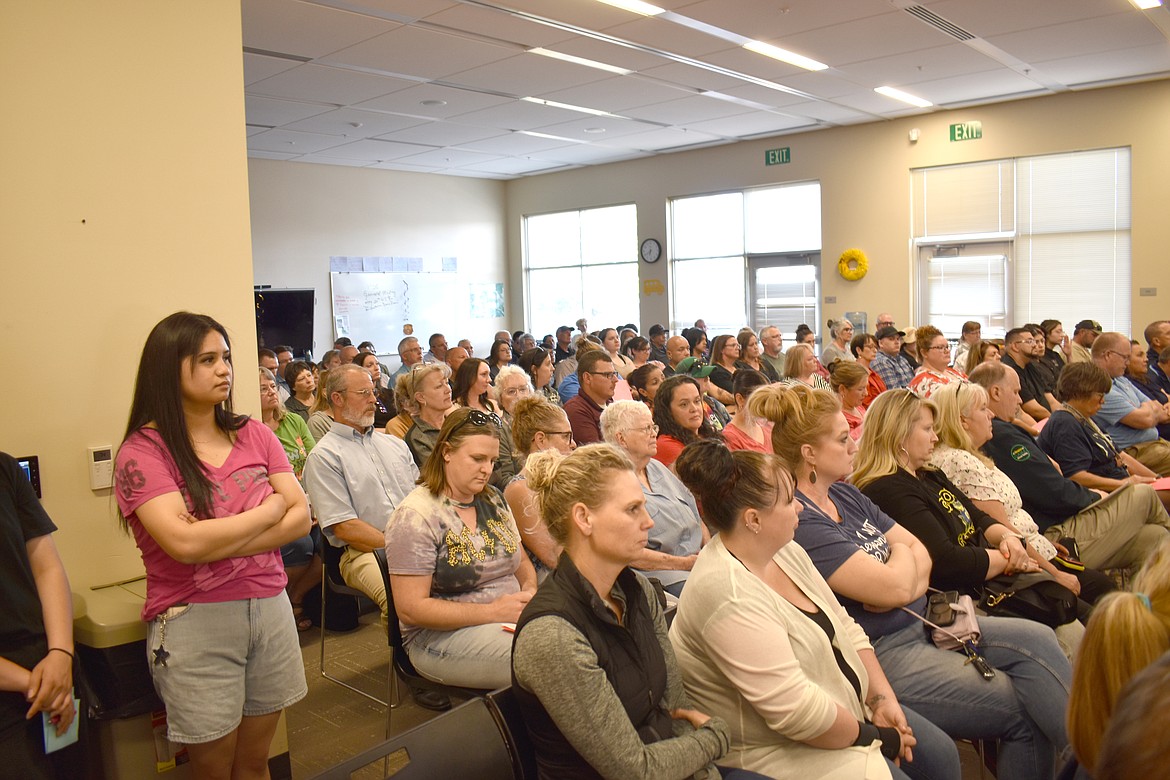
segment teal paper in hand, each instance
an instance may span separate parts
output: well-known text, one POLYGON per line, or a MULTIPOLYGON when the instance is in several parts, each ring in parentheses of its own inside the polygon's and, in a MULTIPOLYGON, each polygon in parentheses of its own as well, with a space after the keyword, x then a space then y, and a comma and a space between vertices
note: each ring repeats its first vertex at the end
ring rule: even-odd
POLYGON ((69 727, 62 735, 58 736, 56 725, 51 722, 51 713, 42 711, 45 749, 47 755, 77 742, 79 721, 82 716, 80 709, 80 699, 74 698, 75 717, 69 727))

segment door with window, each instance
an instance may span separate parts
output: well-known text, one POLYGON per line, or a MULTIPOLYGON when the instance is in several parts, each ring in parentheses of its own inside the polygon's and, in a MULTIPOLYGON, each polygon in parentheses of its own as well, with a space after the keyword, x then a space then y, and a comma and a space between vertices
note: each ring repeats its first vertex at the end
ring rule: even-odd
POLYGON ((774 326, 779 328, 786 344, 794 343, 796 328, 803 323, 808 324, 816 333, 819 320, 819 286, 820 252, 786 254, 752 255, 748 257, 749 313, 751 327, 758 333, 763 327, 774 326))
POLYGON ((1009 290, 1011 242, 942 243, 920 244, 918 248, 919 280, 917 323, 934 325, 953 340, 961 334, 963 322, 970 321, 981 322, 983 338, 1002 338, 1006 331, 1007 313, 1010 309, 1009 290))

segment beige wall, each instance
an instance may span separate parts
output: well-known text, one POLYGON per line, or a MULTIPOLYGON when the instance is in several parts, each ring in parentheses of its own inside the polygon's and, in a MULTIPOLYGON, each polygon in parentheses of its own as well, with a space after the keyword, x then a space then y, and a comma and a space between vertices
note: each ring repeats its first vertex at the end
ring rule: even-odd
MULTIPOLYGON (((423 257, 428 260, 454 256, 460 261, 452 300, 434 302, 437 307, 466 302, 467 283, 505 281, 503 182, 498 181, 383 170, 252 159, 249 166, 254 282, 280 288, 315 289, 314 355, 319 358, 333 343, 329 266, 330 255, 423 257)), ((466 304, 452 314, 452 332, 446 334, 451 344, 461 337, 473 338, 479 355, 486 356, 492 334, 512 321, 508 318, 471 321, 466 304)), ((395 349, 402 334, 357 334, 359 340, 370 339, 383 352, 395 349)), ((425 342, 429 334, 415 333, 425 342)))
MULTIPOLYGON (((1165 136, 1170 123, 1170 80, 915 116, 892 121, 785 136, 517 180, 508 183, 507 228, 511 308, 523 312, 521 220, 525 214, 633 201, 638 205, 639 238, 658 237, 667 246, 667 202, 670 197, 804 180, 821 181, 823 247, 822 296, 836 296, 837 303, 825 306, 826 317, 850 310, 868 311, 871 323, 878 311, 889 310, 899 323, 909 323, 912 309, 909 172, 913 168, 1008 157, 1127 145, 1132 147, 1133 253, 1133 324, 1138 331, 1151 320, 1168 316, 1170 287, 1164 248, 1170 244, 1170 220, 1165 219, 1170 152, 1165 136), (847 247, 861 247, 870 259, 869 275, 859 282, 847 282, 836 274, 836 259, 847 247), (982 140, 949 143, 948 124, 974 120, 983 122, 982 140), (765 167, 765 149, 791 147, 791 164, 765 167), (1137 297, 1137 287, 1158 287, 1158 297, 1137 297), (920 129, 920 141, 911 145, 907 136, 912 127, 920 129)), ((668 322, 666 295, 642 296, 641 323, 668 322)), ((661 278, 666 284, 666 262, 641 267, 642 278, 661 278)))
MULTIPOLYGON (((56 538, 75 588, 141 573, 137 549, 118 529, 109 492, 89 490, 86 447, 119 443, 126 421, 138 357, 147 332, 164 315, 185 308, 208 313, 226 324, 239 354, 254 353, 239 6, 231 0, 108 0, 104 2, 6 2, 0 6, 0 100, 6 116, 0 127, 0 248, 4 292, 0 330, 9 381, 0 410, 1 449, 12 454, 40 456, 45 507, 61 529, 56 538)), ((256 398, 256 378, 242 376, 237 397, 256 398)))

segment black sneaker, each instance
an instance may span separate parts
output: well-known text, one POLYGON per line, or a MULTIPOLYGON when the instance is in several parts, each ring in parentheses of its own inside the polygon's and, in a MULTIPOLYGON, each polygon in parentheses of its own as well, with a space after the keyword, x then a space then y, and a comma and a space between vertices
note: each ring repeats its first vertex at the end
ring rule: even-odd
POLYGON ((430 690, 419 688, 412 688, 411 692, 416 704, 422 708, 434 711, 445 711, 450 709, 452 705, 449 697, 437 691, 430 690))

